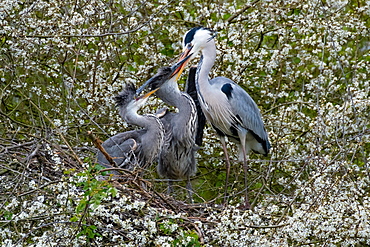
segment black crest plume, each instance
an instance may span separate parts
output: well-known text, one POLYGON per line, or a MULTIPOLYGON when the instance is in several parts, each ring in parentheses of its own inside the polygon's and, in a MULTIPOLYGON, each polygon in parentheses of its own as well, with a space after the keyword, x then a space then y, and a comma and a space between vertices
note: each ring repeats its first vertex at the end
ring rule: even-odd
POLYGON ((136 88, 134 84, 130 83, 122 90, 124 91, 121 92, 116 96, 115 97, 116 106, 119 107, 127 105, 127 104, 133 100, 136 92, 136 88))

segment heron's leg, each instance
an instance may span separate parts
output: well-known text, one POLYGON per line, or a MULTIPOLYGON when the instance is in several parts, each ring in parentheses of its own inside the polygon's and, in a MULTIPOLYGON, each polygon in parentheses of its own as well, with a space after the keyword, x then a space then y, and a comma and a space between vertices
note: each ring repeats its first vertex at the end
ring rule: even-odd
POLYGON ((230 169, 230 162, 228 154, 226 145, 225 138, 224 136, 220 136, 220 138, 224 152, 226 160, 226 174, 225 189, 224 200, 224 204, 226 205, 228 204, 227 200, 228 194, 228 185, 230 169))
POLYGON ((244 171, 244 175, 245 191, 245 209, 250 209, 251 207, 248 196, 248 181, 247 177, 248 175, 248 171, 249 167, 248 166, 248 162, 246 158, 245 150, 243 150, 244 156, 243 167, 244 171))
POLYGON ((168 183, 167 194, 169 195, 173 193, 173 181, 169 180, 168 183))
POLYGON ((187 188, 190 203, 193 203, 193 191, 190 179, 190 177, 187 178, 186 190, 187 188))
POLYGON ((248 178, 247 180, 248 172, 249 168, 247 159, 246 154, 246 149, 245 144, 246 136, 243 132, 242 134, 239 134, 240 139, 242 148, 243 156, 243 164, 244 174, 245 192, 245 209, 250 209, 251 207, 248 196, 248 178))

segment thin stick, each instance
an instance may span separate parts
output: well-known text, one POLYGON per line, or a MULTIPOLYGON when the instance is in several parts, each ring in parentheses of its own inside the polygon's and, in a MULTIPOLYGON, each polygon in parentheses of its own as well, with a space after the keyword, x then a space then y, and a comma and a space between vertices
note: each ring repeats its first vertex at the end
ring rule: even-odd
POLYGON ((254 5, 260 1, 261 0, 257 0, 255 1, 250 4, 248 4, 241 9, 239 10, 233 15, 228 18, 226 22, 231 23, 232 23, 235 18, 236 18, 248 9, 252 7, 254 5))
POLYGON ((88 131, 87 134, 88 136, 91 140, 96 148, 98 148, 103 154, 108 161, 113 167, 117 167, 117 165, 111 156, 109 155, 101 144, 102 144, 102 141, 93 134, 92 131, 88 131))

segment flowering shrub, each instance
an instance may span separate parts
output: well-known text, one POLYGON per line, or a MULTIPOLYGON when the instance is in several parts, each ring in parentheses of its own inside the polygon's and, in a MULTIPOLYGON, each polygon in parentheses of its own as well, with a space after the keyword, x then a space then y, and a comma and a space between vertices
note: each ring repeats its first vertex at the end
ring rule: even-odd
MULTIPOLYGON (((0 243, 4 246, 24 245, 37 246, 83 245, 90 243, 99 246, 106 244, 132 246, 295 246, 299 245, 326 246, 370 245, 369 177, 370 129, 369 117, 370 45, 370 1, 337 1, 225 1, 213 3, 205 1, 145 1, 116 0, 66 1, 54 0, 24 1, 4 0, 0 7, 0 127, 1 142, 0 151, 0 243), (254 211, 242 211, 238 209, 244 190, 241 165, 236 162, 236 148, 232 143, 228 145, 233 162, 230 189, 230 205, 223 210, 214 205, 221 202, 225 176, 222 150, 213 130, 209 127, 205 130, 204 147, 198 153, 199 172, 192 182, 200 206, 198 211, 186 206, 189 211, 155 206, 148 197, 116 182, 100 183, 88 169, 88 163, 94 163, 95 153, 85 134, 90 129, 102 139, 129 129, 116 113, 113 98, 127 82, 140 85, 154 74, 158 68, 172 63, 181 52, 182 35, 190 28, 201 25, 218 30, 217 43, 218 57, 210 76, 223 76, 233 79, 249 93, 260 108, 273 148, 267 159, 250 154, 249 191, 254 211), (82 187, 87 180, 98 189, 96 203, 89 203, 90 190, 82 187)), ((145 178, 153 182, 147 194, 164 192, 166 184, 158 180, 153 166, 145 178)), ((153 112, 163 104, 153 97, 141 112, 153 112)), ((186 191, 179 184, 174 198, 185 200, 186 191)), ((187 76, 183 76, 179 82, 181 87, 187 76)))

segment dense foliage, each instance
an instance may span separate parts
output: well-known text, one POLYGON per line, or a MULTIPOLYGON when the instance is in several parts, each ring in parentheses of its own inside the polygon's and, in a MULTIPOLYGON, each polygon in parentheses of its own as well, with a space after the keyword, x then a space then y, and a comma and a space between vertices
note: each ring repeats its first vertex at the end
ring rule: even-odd
MULTIPOLYGON (((0 243, 4 246, 22 245, 37 246, 93 245, 162 246, 335 246, 370 245, 370 193, 369 188, 370 120, 369 82, 370 78, 370 2, 365 0, 345 0, 231 1, 163 1, 101 0, 79 1, 42 0, 34 1, 3 0, 0 6, 0 138, 0 243), (217 30, 218 57, 211 76, 225 76, 234 80, 250 94, 260 108, 273 148, 268 158, 250 154, 249 191, 254 208, 251 212, 237 209, 243 194, 242 167, 236 161, 236 146, 228 145, 233 159, 230 205, 223 210, 214 206, 221 202, 225 176, 222 150, 213 130, 207 126, 203 147, 198 153, 198 173, 192 181, 198 204, 176 208, 156 206, 145 191, 115 182, 96 180, 95 150, 86 135, 86 131, 92 131, 103 140, 114 134, 130 129, 118 116, 112 99, 128 82, 140 85, 154 74, 158 68, 173 63, 181 51, 182 36, 188 29, 201 25, 217 30)), ((157 196, 166 190, 166 183, 157 177, 154 164, 144 176, 152 185, 149 190, 157 196)), ((164 104, 153 97, 141 112, 154 112, 164 104)), ((179 182, 174 195, 178 202, 187 198, 183 182, 179 182)), ((180 78, 181 87, 187 76, 180 78)))

